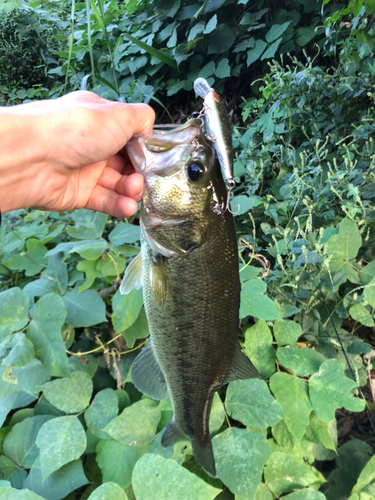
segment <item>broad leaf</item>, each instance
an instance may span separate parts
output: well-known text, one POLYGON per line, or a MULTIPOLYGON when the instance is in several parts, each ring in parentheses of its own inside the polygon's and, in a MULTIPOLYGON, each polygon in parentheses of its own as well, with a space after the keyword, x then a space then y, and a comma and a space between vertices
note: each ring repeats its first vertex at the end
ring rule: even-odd
POLYGON ((193 499, 206 500, 213 500, 221 492, 179 465, 175 460, 170 459, 166 459, 160 456, 152 454, 146 454, 138 460, 133 471, 132 482, 133 489, 137 500, 177 500, 189 500, 193 499))
POLYGON ((264 281, 257 279, 246 281, 242 286, 241 291, 241 298, 240 317, 243 318, 250 315, 262 320, 270 321, 269 320, 279 319, 279 315, 273 301, 268 297, 265 294, 267 287, 266 283, 264 281))
POLYGON ((276 352, 273 346, 273 338, 270 330, 265 321, 261 320, 254 325, 246 329, 245 334, 245 342, 242 347, 263 378, 268 378, 274 373, 275 369, 276 352))
POLYGON ((225 404, 228 414, 233 418, 248 426, 261 430, 273 425, 280 421, 283 416, 281 407, 271 395, 265 382, 257 379, 251 379, 247 380, 239 380, 230 383, 227 390, 225 404))
POLYGON ((56 379, 43 385, 42 388, 44 395, 50 403, 60 410, 66 413, 77 413, 85 409, 89 404, 93 389, 93 384, 89 375, 82 371, 78 371, 72 373, 70 378, 62 378, 56 379))
POLYGON ((87 500, 129 500, 123 489, 117 484, 113 482, 107 482, 102 484, 92 493, 90 495, 87 500))
POLYGON ((96 394, 90 406, 85 413, 85 420, 88 427, 93 434, 100 438, 107 439, 110 437, 102 429, 114 418, 118 415, 118 399, 114 390, 109 388, 101 391, 96 394))
POLYGON ((297 375, 301 377, 304 377, 313 373, 317 372, 319 368, 326 358, 318 352, 307 347, 300 349, 295 345, 288 345, 288 346, 277 349, 277 359, 284 367, 290 370, 297 375))
POLYGON ((40 450, 40 464, 43 480, 66 464, 78 458, 84 453, 86 446, 86 434, 78 418, 71 416, 63 416, 54 418, 43 424, 39 431, 36 441, 36 443, 40 450))
POLYGON ((270 380, 270 388, 283 411, 285 422, 292 435, 298 440, 301 440, 309 423, 309 418, 312 408, 309 397, 307 387, 304 381, 298 378, 282 372, 278 372, 273 375, 270 380))
POLYGON ((21 367, 26 365, 32 361, 35 357, 34 347, 31 341, 27 339, 24 333, 17 333, 12 335, 8 335, 0 344, 0 366, 4 366, 21 367))
POLYGON ((288 345, 286 344, 291 344, 297 341, 302 334, 302 330, 301 326, 297 323, 289 320, 276 320, 274 324, 274 329, 273 329, 276 340, 279 346, 288 345))
POLYGON ((52 376, 67 376, 69 373, 67 362, 68 361, 61 333, 61 329, 66 317, 66 310, 62 298, 53 293, 42 296, 37 303, 35 312, 27 331, 27 336, 32 342, 34 346, 36 357, 42 362, 48 373, 52 376))
POLYGON ((28 297, 23 290, 17 287, 11 288, 0 293, 0 339, 3 339, 7 335, 15 331, 21 330, 23 328, 27 325, 29 319, 28 310, 28 297))
POLYGON ((77 288, 65 294, 63 298, 67 312, 66 323, 75 327, 86 327, 107 321, 105 314, 105 303, 100 297, 98 293, 93 290, 86 290, 79 294, 77 288))
POLYGON ((146 451, 148 447, 130 446, 126 445, 111 439, 103 439, 99 441, 96 450, 96 460, 102 472, 103 482, 107 482, 112 481, 116 483, 124 489, 128 487, 132 481, 132 473, 135 465, 138 460, 146 451))
POLYGON ((271 454, 271 449, 264 436, 258 432, 232 427, 214 437, 212 441, 214 454, 216 465, 217 475, 229 489, 229 490, 243 498, 253 498, 256 490, 261 481, 262 474, 264 466, 271 454))
POLYGON ((136 242, 140 240, 140 227, 129 223, 122 222, 115 227, 111 232, 108 237, 109 240, 114 246, 118 246, 122 245, 136 242))
POLYGON ((267 43, 271 43, 282 35, 286 30, 291 22, 292 21, 288 21, 282 24, 273 24, 269 31, 268 31, 265 36, 267 43))
POLYGON ((344 218, 339 225, 339 233, 336 235, 332 235, 328 240, 326 244, 326 250, 327 254, 331 259, 333 261, 348 261, 355 258, 357 255, 358 251, 362 244, 362 239, 356 223, 347 218, 344 218))
POLYGON ((310 424, 307 428, 305 434, 303 438, 314 443, 323 445, 327 449, 332 450, 336 452, 337 444, 337 428, 336 419, 331 420, 330 422, 321 421, 313 412, 310 417, 310 424))
POLYGON ((375 491, 375 454, 368 462, 360 474, 356 484, 353 488, 352 494, 360 493, 361 491, 365 490, 371 485, 372 492, 375 491))
POLYGON ((148 399, 143 399, 133 404, 129 407, 124 409, 122 413, 111 421, 103 430, 114 439, 123 444, 135 446, 140 446, 150 444, 155 437, 157 426, 161 417, 161 413, 158 407, 158 403, 148 399))
POLYGON ((274 452, 267 464, 264 471, 265 479, 266 483, 273 493, 278 496, 283 493, 287 493, 300 488, 306 487, 313 484, 321 484, 325 481, 322 475, 311 467, 299 462, 294 458, 286 453, 278 452, 274 452))
POLYGON ((24 488, 27 488, 42 496, 43 499, 48 500, 60 500, 64 498, 73 491, 88 483, 88 481, 84 474, 81 460, 75 460, 70 462, 51 474, 45 479, 43 479, 41 470, 40 459, 37 458, 32 467, 24 483, 24 488))
POLYGON ((344 407, 350 411, 361 411, 365 408, 363 400, 354 397, 351 392, 358 385, 352 380, 351 380, 344 375, 344 369, 340 362, 336 359, 328 359, 320 367, 319 372, 312 375, 309 381, 309 389, 311 401, 316 416, 322 420, 327 421, 332 420, 335 415, 335 410, 344 407))
POLYGON ((112 319, 113 326, 116 333, 124 331, 132 325, 136 321, 143 303, 142 290, 133 289, 128 295, 121 295, 119 289, 115 294, 112 301, 112 306, 113 310, 112 319))
POLYGON ((38 433, 42 425, 52 417, 48 415, 41 415, 28 418, 19 423, 15 424, 5 438, 3 445, 3 453, 19 466, 30 469, 39 453, 39 450, 35 443, 38 433))
POLYGON ((42 497, 33 492, 29 490, 19 490, 14 488, 2 487, 1 482, 0 483, 0 499, 3 500, 44 500, 42 497))
POLYGON ((121 332, 126 341, 126 343, 129 348, 133 348, 137 339, 143 339, 147 338, 150 334, 148 323, 146 316, 145 311, 143 307, 141 307, 140 312, 135 322, 129 327, 125 331, 121 332))
POLYGON ((363 325, 371 328, 372 327, 374 326, 374 320, 371 315, 369 311, 361 304, 357 303, 352 306, 349 311, 350 316, 356 321, 357 321, 363 325))

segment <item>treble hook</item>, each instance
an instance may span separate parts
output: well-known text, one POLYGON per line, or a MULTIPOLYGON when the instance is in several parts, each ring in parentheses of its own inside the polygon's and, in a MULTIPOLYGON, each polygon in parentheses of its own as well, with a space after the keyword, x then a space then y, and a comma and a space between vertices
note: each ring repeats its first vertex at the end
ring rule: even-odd
POLYGON ((235 186, 235 181, 232 179, 231 179, 226 182, 227 196, 226 204, 225 209, 223 212, 224 213, 227 211, 234 215, 238 214, 240 210, 240 205, 238 205, 238 208, 236 212, 233 212, 230 208, 230 199, 231 193, 235 186))

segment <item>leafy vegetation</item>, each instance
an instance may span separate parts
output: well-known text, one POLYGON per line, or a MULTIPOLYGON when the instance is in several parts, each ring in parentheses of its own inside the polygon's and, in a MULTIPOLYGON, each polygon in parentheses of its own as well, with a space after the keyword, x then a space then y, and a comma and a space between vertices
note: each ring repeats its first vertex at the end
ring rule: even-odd
MULTIPOLYGON (((141 395, 130 382, 129 371, 133 360, 149 333, 140 290, 121 297, 117 287, 127 264, 139 250, 138 215, 124 222, 84 210, 64 214, 22 211, 5 214, 0 232, 0 499, 165 499, 270 500, 282 497, 291 500, 369 500, 375 497, 375 441, 368 421, 361 418, 365 404, 374 415, 374 402, 366 382, 373 374, 375 290, 374 121, 373 3, 357 0, 345 5, 294 2, 287 12, 272 3, 258 2, 255 6, 229 0, 200 4, 172 2, 91 3, 90 38, 87 31, 87 4, 76 4, 72 42, 56 55, 63 61, 48 66, 52 86, 30 81, 1 91, 11 103, 23 98, 19 90, 38 97, 54 96, 78 86, 90 74, 94 90, 107 97, 126 97, 127 101, 157 99, 174 117, 179 109, 193 108, 186 98, 198 70, 220 89, 225 84, 235 97, 242 95, 241 118, 234 126, 236 188, 232 204, 239 241, 240 275, 242 281, 239 340, 264 379, 232 382, 215 397, 210 422, 218 478, 211 478, 195 464, 189 442, 163 449, 159 440, 172 414, 169 400, 157 402, 141 395), (354 374, 353 381, 334 329, 338 330, 354 374), (350 415, 351 428, 338 424, 344 415, 350 415), (231 30, 231 46, 222 34, 223 29, 231 30)), ((70 15, 62 9, 58 17, 61 31, 68 28, 70 15)), ((48 5, 30 4, 31 8, 48 17, 48 5)))

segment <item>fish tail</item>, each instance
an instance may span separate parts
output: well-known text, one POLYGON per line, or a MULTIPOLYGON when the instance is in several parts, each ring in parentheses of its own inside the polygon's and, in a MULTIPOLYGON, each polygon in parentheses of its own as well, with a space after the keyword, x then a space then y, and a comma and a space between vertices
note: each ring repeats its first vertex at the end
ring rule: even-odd
POLYGON ((216 475, 216 470, 211 439, 208 433, 208 435, 199 440, 195 438, 192 439, 192 446, 195 459, 198 465, 202 467, 211 475, 215 477, 216 475))

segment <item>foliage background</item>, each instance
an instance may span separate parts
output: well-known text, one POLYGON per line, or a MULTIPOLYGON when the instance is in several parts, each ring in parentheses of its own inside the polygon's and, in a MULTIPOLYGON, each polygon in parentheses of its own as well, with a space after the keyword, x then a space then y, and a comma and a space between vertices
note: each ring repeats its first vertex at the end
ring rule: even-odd
POLYGON ((189 442, 162 449, 159 438, 172 415, 169 401, 155 402, 139 394, 129 380, 130 365, 149 334, 140 290, 121 297, 117 287, 127 264, 139 250, 138 215, 124 222, 84 210, 61 214, 30 210, 5 214, 0 232, 0 499, 171 499, 270 500, 283 497, 293 500, 367 500, 375 498, 374 435, 355 389, 358 385, 370 412, 374 413, 373 365, 375 289, 374 212, 374 1, 355 0, 343 5, 332 1, 298 0, 287 2, 218 0, 203 2, 165 0, 149 2, 139 0, 73 3, 34 1, 27 3, 0 3, 0 94, 4 104, 54 97, 78 88, 89 88, 109 99, 152 102, 160 121, 182 121, 201 105, 191 90, 194 79, 200 74, 227 97, 236 151, 235 173, 238 182, 232 203, 238 235, 242 287, 239 338, 243 348, 265 379, 232 382, 215 397, 210 422, 218 474, 215 480, 196 467, 189 442), (321 296, 323 295, 355 375, 353 381, 321 296))

